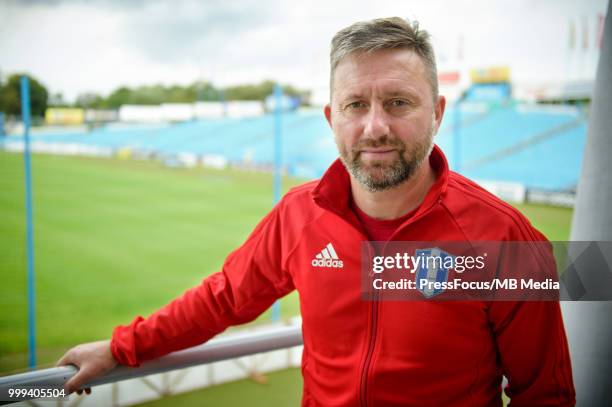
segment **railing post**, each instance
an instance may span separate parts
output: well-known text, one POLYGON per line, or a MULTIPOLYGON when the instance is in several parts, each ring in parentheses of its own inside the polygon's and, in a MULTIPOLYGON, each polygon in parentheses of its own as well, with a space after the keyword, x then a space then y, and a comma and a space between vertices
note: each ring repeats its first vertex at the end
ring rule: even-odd
POLYGON ((29 358, 29 367, 33 369, 37 366, 36 351, 36 326, 35 321, 36 317, 35 306, 35 287, 34 264, 33 213, 31 174, 31 164, 30 141, 29 133, 30 131, 30 89, 28 76, 21 76, 20 86, 22 119, 24 131, 24 164, 25 168, 26 212, 27 255, 28 319, 29 338, 28 342, 29 358))

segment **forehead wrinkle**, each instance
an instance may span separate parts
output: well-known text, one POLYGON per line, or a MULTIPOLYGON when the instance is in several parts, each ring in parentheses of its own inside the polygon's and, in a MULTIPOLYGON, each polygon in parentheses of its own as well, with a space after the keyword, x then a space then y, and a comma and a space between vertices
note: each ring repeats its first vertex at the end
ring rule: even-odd
POLYGON ((377 100, 381 100, 396 97, 418 98, 418 92, 410 85, 402 81, 401 86, 394 86, 386 83, 380 84, 366 85, 366 89, 362 91, 349 89, 346 93, 339 91, 338 100, 343 101, 356 99, 369 99, 374 94, 377 100))
MULTIPOLYGON (((424 85, 429 87, 430 85, 427 75, 427 69, 424 62, 416 52, 405 49, 385 49, 372 52, 355 52, 346 56, 338 62, 332 74, 332 84, 331 93, 332 101, 334 98, 333 94, 336 93, 339 99, 343 98, 342 91, 348 86, 345 82, 339 90, 339 84, 345 79, 347 74, 352 75, 352 80, 366 82, 371 81, 371 76, 376 79, 380 77, 380 72, 376 70, 376 64, 367 63, 379 57, 391 56, 387 68, 388 77, 385 79, 394 80, 399 80, 412 87, 412 94, 417 95, 422 93, 417 89, 421 80, 424 85)), ((360 93, 353 91, 349 93, 360 93)))
POLYGON ((377 73, 372 71, 376 66, 367 62, 379 57, 392 56, 395 67, 400 79, 406 76, 419 76, 426 80, 426 68, 424 63, 420 57, 414 51, 406 50, 399 50, 391 49, 389 50, 382 50, 371 53, 354 53, 348 55, 340 61, 334 70, 334 76, 345 67, 354 71, 359 72, 359 76, 377 75, 377 73))
MULTIPOLYGON (((348 55, 340 61, 336 67, 334 74, 334 79, 332 85, 332 98, 334 93, 338 93, 338 99, 347 99, 343 94, 349 93, 354 96, 364 96, 358 91, 350 91, 350 86, 346 93, 343 90, 346 89, 346 84, 342 84, 341 89, 338 85, 349 77, 350 80, 362 83, 367 87, 371 87, 373 82, 377 82, 379 79, 391 81, 400 81, 403 83, 402 87, 411 87, 405 90, 411 96, 421 94, 417 88, 422 79, 424 86, 429 86, 426 76, 426 70, 425 65, 419 56, 415 52, 407 50, 383 50, 372 53, 356 53, 348 55), (374 63, 370 64, 368 61, 379 56, 384 56, 389 54, 393 59, 390 63, 389 68, 384 78, 380 78, 380 72, 377 71, 378 66, 374 63)), ((401 88, 398 93, 405 92, 401 88)))

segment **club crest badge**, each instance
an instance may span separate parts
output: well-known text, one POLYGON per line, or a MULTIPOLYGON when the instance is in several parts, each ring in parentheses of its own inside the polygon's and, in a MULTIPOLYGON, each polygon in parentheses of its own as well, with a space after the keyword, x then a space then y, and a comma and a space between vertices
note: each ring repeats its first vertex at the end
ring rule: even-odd
POLYGON ((453 256, 437 248, 430 248, 426 249, 417 249, 414 256, 422 258, 415 274, 415 281, 417 289, 424 297, 428 299, 438 295, 446 290, 442 287, 435 288, 433 283, 444 283, 447 281, 450 268, 444 266, 453 263, 453 256))

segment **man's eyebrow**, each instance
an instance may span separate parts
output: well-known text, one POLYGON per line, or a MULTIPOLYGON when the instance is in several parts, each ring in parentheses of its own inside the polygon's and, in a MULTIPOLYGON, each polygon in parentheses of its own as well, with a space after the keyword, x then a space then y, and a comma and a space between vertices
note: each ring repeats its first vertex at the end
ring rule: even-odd
POLYGON ((417 96, 414 91, 408 90, 395 90, 384 94, 387 97, 396 97, 398 96, 409 97, 413 98, 417 96))
MULTIPOLYGON (((414 91, 407 89, 403 90, 395 90, 383 93, 383 97, 398 97, 398 96, 414 98, 418 96, 414 91)), ((362 93, 350 93, 345 96, 338 98, 343 101, 353 99, 361 99, 365 97, 362 93)))
POLYGON ((355 99, 362 99, 363 97, 363 95, 359 93, 351 93, 349 94, 341 97, 340 100, 343 101, 355 99))

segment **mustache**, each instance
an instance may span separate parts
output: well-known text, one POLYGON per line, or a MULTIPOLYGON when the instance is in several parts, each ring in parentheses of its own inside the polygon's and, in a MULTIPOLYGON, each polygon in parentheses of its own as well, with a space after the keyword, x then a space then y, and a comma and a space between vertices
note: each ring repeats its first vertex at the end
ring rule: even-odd
POLYGON ((387 147, 394 148, 400 150, 404 150, 405 146, 404 142, 397 138, 393 138, 386 136, 374 139, 370 138, 361 140, 356 144, 352 150, 356 152, 365 148, 380 148, 387 147))

